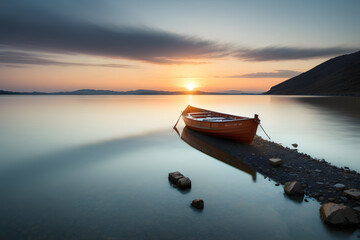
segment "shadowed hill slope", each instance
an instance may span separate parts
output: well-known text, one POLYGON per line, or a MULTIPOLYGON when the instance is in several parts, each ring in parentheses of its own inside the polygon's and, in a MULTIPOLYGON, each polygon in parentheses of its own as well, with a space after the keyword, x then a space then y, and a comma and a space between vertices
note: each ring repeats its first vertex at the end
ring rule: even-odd
POLYGON ((266 94, 291 95, 356 95, 360 96, 360 51, 354 53, 336 57, 321 64, 308 71, 272 87, 266 94))

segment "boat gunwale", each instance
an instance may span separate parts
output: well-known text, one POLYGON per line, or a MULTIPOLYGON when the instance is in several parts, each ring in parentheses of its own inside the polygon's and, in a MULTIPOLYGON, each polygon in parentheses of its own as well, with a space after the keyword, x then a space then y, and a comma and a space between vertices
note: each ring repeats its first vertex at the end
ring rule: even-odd
MULTIPOLYGON (((191 118, 188 116, 192 113, 190 112, 182 113, 182 116, 190 120, 193 120, 199 122, 217 123, 237 122, 240 121, 248 120, 252 120, 256 118, 247 117, 243 117, 241 116, 224 113, 213 111, 196 107, 193 107, 194 108, 201 110, 202 110, 205 112, 218 114, 225 115, 232 117, 237 117, 241 119, 228 120, 224 121, 213 121, 209 120, 205 121, 201 120, 197 120, 196 118, 191 118)), ((191 105, 188 105, 188 107, 192 107, 191 105)))

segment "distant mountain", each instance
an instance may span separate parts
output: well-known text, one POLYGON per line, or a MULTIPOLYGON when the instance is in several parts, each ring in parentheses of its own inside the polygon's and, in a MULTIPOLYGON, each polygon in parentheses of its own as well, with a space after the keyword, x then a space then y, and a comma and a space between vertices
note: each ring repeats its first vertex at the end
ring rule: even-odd
POLYGON ((211 94, 228 95, 250 95, 257 94, 261 94, 264 92, 252 91, 246 91, 232 90, 228 90, 226 91, 222 91, 212 92, 211 94))
POLYGON ((226 91, 220 91, 214 92, 212 93, 219 94, 230 94, 234 95, 243 94, 245 93, 243 91, 235 90, 228 90, 226 91))
POLYGON ((355 95, 360 96, 360 51, 354 53, 336 57, 321 64, 308 71, 272 87, 266 94, 291 95, 355 95))
POLYGON ((194 91, 188 92, 190 91, 170 91, 148 90, 142 89, 131 91, 118 91, 106 90, 84 89, 80 89, 82 90, 70 91, 54 92, 50 93, 44 92, 16 92, 0 90, 0 95, 16 94, 29 95, 190 95, 188 94, 195 95, 227 95, 250 94, 256 94, 254 93, 249 93, 233 90, 221 92, 212 92, 194 91))
POLYGON ((0 90, 0 94, 15 94, 15 92, 8 91, 0 90))

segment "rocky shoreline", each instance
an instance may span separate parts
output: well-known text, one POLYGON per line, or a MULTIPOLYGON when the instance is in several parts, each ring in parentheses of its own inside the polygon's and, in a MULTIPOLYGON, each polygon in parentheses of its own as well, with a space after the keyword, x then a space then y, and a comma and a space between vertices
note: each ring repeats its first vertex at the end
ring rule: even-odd
POLYGON ((280 144, 269 141, 256 136, 251 145, 245 145, 234 142, 207 136, 189 129, 185 129, 193 137, 213 146, 225 153, 247 165, 255 171, 260 173, 266 178, 273 180, 275 185, 283 185, 287 182, 297 181, 301 183, 305 193, 304 197, 296 197, 292 200, 306 202, 311 198, 315 199, 321 203, 333 202, 343 204, 352 208, 360 220, 360 198, 354 199, 343 192, 349 189, 360 189, 360 174, 353 170, 351 170, 347 167, 341 168, 332 165, 324 160, 316 159, 306 154, 298 152, 296 148, 292 148, 284 147, 280 144), (270 164, 269 159, 278 157, 283 161, 278 165, 270 164))

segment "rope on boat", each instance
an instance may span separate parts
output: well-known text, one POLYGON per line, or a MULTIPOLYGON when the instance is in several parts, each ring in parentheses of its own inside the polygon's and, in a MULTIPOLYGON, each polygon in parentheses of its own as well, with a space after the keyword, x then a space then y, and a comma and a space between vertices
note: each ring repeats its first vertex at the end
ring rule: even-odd
POLYGON ((174 129, 175 129, 181 117, 182 113, 182 110, 181 113, 176 123, 173 128, 174 129))
POLYGON ((259 124, 259 125, 268 138, 271 140, 271 139, 264 129, 260 123, 259 124))

